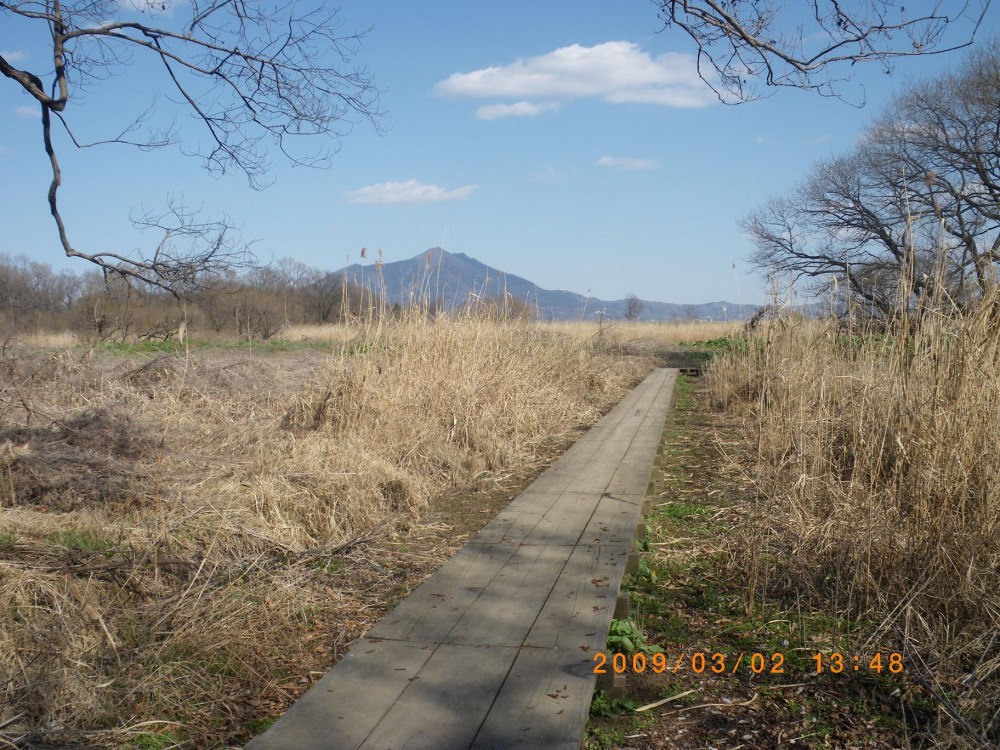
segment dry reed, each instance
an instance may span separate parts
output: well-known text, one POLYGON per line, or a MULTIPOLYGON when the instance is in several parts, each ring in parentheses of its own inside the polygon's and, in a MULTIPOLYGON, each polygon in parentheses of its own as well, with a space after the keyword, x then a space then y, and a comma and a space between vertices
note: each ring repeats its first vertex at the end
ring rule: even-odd
POLYGON ((603 343, 612 347, 627 347, 634 344, 643 347, 688 344, 694 344, 737 334, 744 325, 744 321, 696 321, 686 320, 651 322, 609 320, 604 322, 590 321, 557 321, 543 324, 544 328, 577 339, 603 343))
POLYGON ((20 333, 8 338, 6 343, 36 349, 63 349, 75 346, 79 343, 78 337, 73 333, 66 331, 46 331, 42 330, 29 333, 20 333))
POLYGON ((939 711, 937 741, 942 747, 995 746, 1000 736, 1000 444, 1000 295, 995 294, 964 316, 940 303, 923 310, 919 324, 907 319, 896 334, 873 334, 837 322, 765 321, 758 336, 734 342, 733 351, 715 361, 707 376, 718 404, 745 411, 748 443, 756 447, 755 475, 758 499, 752 511, 748 545, 735 553, 751 580, 751 599, 790 593, 837 618, 859 618, 865 623, 850 646, 861 651, 903 651, 909 681, 931 699, 939 711))

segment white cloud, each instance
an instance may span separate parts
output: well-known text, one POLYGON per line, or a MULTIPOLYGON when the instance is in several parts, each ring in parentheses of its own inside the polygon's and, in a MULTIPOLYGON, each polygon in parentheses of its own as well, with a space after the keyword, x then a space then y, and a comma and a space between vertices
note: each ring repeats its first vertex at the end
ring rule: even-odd
POLYGON ((761 134, 757 134, 754 138, 754 142, 757 144, 762 144, 766 142, 766 140, 765 136, 761 134))
POLYGON ((557 102, 534 103, 526 101, 521 101, 513 104, 494 104, 482 106, 476 110, 476 117, 483 120, 493 120, 506 117, 516 117, 535 116, 546 111, 550 111, 560 108, 557 102))
POLYGON ((356 204, 409 204, 439 202, 465 199, 479 186, 468 185, 449 191, 435 185, 424 184, 414 179, 403 181, 393 181, 380 183, 345 193, 349 203, 356 204))
POLYGON ((665 53, 654 58, 633 42, 614 41, 587 47, 576 44, 543 55, 515 61, 506 65, 485 68, 466 73, 456 73, 434 86, 437 95, 467 98, 518 99, 517 105, 495 105, 519 108, 534 101, 545 107, 563 101, 582 98, 598 98, 611 103, 638 103, 677 107, 705 107, 718 100, 698 75, 695 57, 685 53, 665 53))
POLYGON ((26 59, 26 56, 24 52, 17 50, 10 51, 0 50, 0 57, 3 57, 8 63, 12 63, 22 61, 26 59))
POLYGON ((16 108, 14 111, 18 116, 26 118, 41 118, 41 112, 39 107, 22 106, 16 108))
POLYGON ((629 157, 614 157, 605 155, 599 158, 596 163, 598 166, 610 167, 620 171, 628 171, 658 169, 660 165, 657 161, 648 159, 640 159, 629 157))

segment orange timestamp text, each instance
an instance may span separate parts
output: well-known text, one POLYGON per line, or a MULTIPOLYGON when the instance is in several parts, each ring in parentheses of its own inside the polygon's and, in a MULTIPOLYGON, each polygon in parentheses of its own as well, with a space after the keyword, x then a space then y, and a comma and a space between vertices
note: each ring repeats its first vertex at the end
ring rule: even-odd
MULTIPOLYGON (((730 673, 734 674, 741 669, 758 674, 786 674, 786 659, 784 653, 742 652, 735 654, 726 654, 719 652, 695 651, 674 656, 663 652, 648 654, 640 652, 633 654, 596 652, 593 657, 595 674, 605 674, 642 673, 648 671, 656 673, 689 671, 697 674, 710 673, 719 674, 730 673)), ((827 672, 834 674, 856 671, 901 673, 904 667, 902 655, 896 652, 863 656, 844 654, 838 652, 828 653, 815 652, 811 657, 816 674, 827 672)))

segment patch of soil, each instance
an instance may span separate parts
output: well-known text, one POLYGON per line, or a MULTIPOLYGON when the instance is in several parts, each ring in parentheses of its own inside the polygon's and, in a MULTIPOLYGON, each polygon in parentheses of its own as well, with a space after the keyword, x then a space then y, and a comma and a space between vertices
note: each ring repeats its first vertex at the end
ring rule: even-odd
POLYGON ((40 427, 10 427, 0 431, 0 469, 6 470, 7 500, 13 504, 61 512, 76 510, 92 503, 126 503, 134 496, 135 461, 151 454, 156 446, 155 438, 148 434, 124 412, 103 408, 83 410, 68 418, 40 427))
POLYGON ((703 350, 689 346, 671 345, 662 345, 657 347, 653 351, 658 361, 658 366, 686 370, 700 371, 707 360, 703 350))

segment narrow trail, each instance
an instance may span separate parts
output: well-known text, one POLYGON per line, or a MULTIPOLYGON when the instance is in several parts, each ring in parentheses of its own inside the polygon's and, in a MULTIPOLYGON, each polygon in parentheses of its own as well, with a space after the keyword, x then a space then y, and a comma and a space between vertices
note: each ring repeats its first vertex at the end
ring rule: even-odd
POLYGON ((630 562, 650 474, 672 402, 677 370, 656 369, 448 562, 379 623, 269 730, 248 744, 247 750, 290 748, 305 750, 420 748, 447 750, 463 748, 580 748, 595 682, 594 655, 604 650, 609 627, 619 602, 619 588, 630 562))

